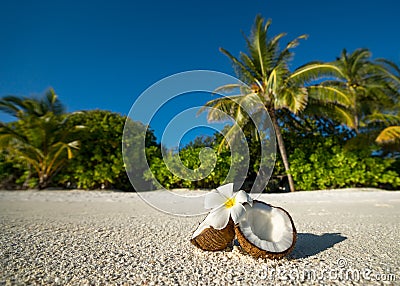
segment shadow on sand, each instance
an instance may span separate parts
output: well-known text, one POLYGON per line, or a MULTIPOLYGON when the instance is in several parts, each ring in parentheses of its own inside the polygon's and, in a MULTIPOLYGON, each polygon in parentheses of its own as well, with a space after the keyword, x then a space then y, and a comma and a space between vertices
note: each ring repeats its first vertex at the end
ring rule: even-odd
POLYGON ((324 251, 329 248, 333 247, 336 244, 344 241, 348 237, 343 236, 339 233, 325 233, 321 235, 317 235, 309 233, 298 233, 296 245, 293 251, 290 256, 294 258, 306 258, 317 254, 324 251))

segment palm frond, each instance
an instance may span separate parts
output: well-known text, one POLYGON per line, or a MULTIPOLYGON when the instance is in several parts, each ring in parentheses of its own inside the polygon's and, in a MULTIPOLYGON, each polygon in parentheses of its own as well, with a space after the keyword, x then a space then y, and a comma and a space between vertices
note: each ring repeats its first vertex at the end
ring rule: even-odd
POLYGON ((307 105, 308 99, 308 94, 306 88, 300 88, 302 87, 295 89, 287 89, 282 92, 281 93, 279 97, 276 97, 275 105, 275 109, 287 108, 290 111, 295 114, 296 114, 304 110, 307 105))
POLYGON ((375 60, 377 63, 383 66, 387 69, 389 70, 391 69, 396 73, 399 75, 400 75, 400 67, 393 62, 389 60, 383 58, 379 58, 375 60))
POLYGON ((56 115, 60 115, 65 112, 65 108, 59 100, 57 96, 51 87, 44 95, 43 97, 38 99, 33 97, 29 98, 28 97, 8 96, 1 98, 0 103, 0 110, 20 119, 26 116, 31 116, 40 117, 45 115, 51 112, 56 115))
POLYGON ((304 35, 301 35, 295 39, 289 42, 286 47, 285 49, 291 49, 297 47, 299 44, 299 40, 303 39, 307 39, 308 37, 308 35, 306 34, 302 34, 304 35))
MULTIPOLYGON (((240 54, 240 59, 247 68, 251 73, 253 76, 253 80, 257 82, 261 82, 260 81, 263 77, 262 72, 259 66, 246 54, 242 52, 240 54)), ((261 83, 260 86, 261 88, 261 83)))
POLYGON ((48 112, 52 112, 56 115, 60 115, 64 113, 65 112, 65 108, 63 104, 60 101, 53 88, 50 88, 45 94, 43 98, 40 101, 42 108, 42 113, 44 114, 48 112))
POLYGON ((341 106, 329 103, 324 103, 319 101, 315 101, 310 98, 309 103, 304 111, 304 115, 316 116, 324 118, 331 119, 335 121, 345 125, 352 129, 357 128, 355 123, 353 114, 351 109, 341 106))
POLYGON ((235 108, 236 102, 232 99, 236 96, 226 96, 228 97, 223 97, 208 101, 205 105, 201 107, 197 113, 197 114, 201 114, 202 112, 207 111, 208 112, 207 116, 207 120, 210 122, 219 122, 223 121, 230 120, 235 108))
POLYGON ((2 111, 12 116, 17 117, 17 116, 19 109, 13 104, 9 102, 7 102, 4 98, 1 100, 0 101, 0 111, 2 111))
POLYGON ((400 116, 392 114, 385 114, 378 112, 377 113, 373 113, 366 116, 362 119, 367 123, 365 124, 378 123, 382 123, 387 125, 391 125, 400 124, 400 116))
POLYGON ((242 81, 246 83, 250 83, 254 82, 254 76, 252 72, 239 60, 235 57, 229 52, 223 48, 218 49, 224 54, 231 60, 236 74, 242 81))
POLYGON ((29 114, 26 114, 17 121, 5 124, 0 122, 0 147, 6 149, 11 154, 22 162, 27 162, 34 168, 42 185, 40 186, 45 186, 48 181, 65 163, 69 159, 73 157, 73 151, 79 149, 79 139, 81 135, 82 126, 72 124, 64 119, 67 116, 55 115, 53 111, 46 111, 48 109, 42 109, 42 105, 36 105, 34 101, 24 101, 24 104, 30 105, 29 114), (46 114, 40 116, 45 110, 46 114))
POLYGON ((264 25, 264 19, 261 15, 257 15, 255 21, 254 25, 252 29, 250 37, 247 41, 247 47, 251 56, 251 58, 255 66, 260 68, 259 73, 264 77, 266 74, 266 70, 270 62, 269 57, 267 46, 267 35, 268 29, 271 23, 271 20, 268 20, 264 25))
POLYGON ((315 85, 307 87, 309 93, 309 97, 322 102, 337 104, 348 108, 353 106, 353 95, 349 93, 344 89, 338 87, 327 85, 315 85))
POLYGON ((0 123, 0 137, 9 138, 10 138, 26 143, 28 142, 28 137, 24 134, 19 132, 14 128, 10 127, 10 125, 9 124, 5 124, 1 122, 0 123))
POLYGON ((351 73, 356 73, 359 68, 359 65, 361 65, 365 62, 369 60, 371 57, 371 53, 368 49, 362 48, 354 51, 349 57, 351 64, 351 73))
POLYGON ((388 60, 384 59, 378 59, 374 62, 376 62, 376 68, 379 73, 383 76, 383 80, 385 80, 390 84, 388 85, 393 86, 398 95, 400 91, 400 67, 399 67, 394 63, 388 60))
POLYGON ((266 39, 267 34, 265 29, 263 29, 263 20, 261 17, 256 20, 256 27, 253 31, 252 40, 252 46, 254 50, 256 55, 253 59, 258 61, 256 63, 261 69, 261 74, 264 75, 266 74, 266 63, 268 55, 267 54, 266 39))
POLYGON ((236 84, 228 84, 221 86, 217 88, 213 91, 213 94, 226 93, 231 92, 238 89, 239 87, 239 89, 243 87, 243 84, 238 83, 236 84))
POLYGON ((280 64, 289 62, 292 58, 293 56, 293 52, 292 54, 291 50, 299 45, 301 39, 307 39, 308 37, 309 36, 304 34, 289 42, 283 50, 279 52, 279 56, 277 58, 276 63, 280 64))
POLYGON ((24 101, 25 98, 23 98, 15 96, 4 96, 0 101, 0 110, 9 114, 15 117, 19 117, 20 113, 26 110, 25 106, 24 101))
POLYGON ((227 147, 232 145, 232 143, 235 139, 239 132, 243 131, 242 130, 239 125, 238 123, 234 123, 223 135, 224 135, 219 145, 218 146, 217 152, 220 153, 227 147))
POLYGON ((343 76, 342 71, 336 65, 328 63, 317 62, 313 62, 302 66, 298 68, 290 75, 289 79, 294 82, 298 84, 303 83, 307 83, 318 80, 322 78, 339 78, 343 76))
POLYGON ((381 131, 381 132, 376 139, 376 142, 380 144, 389 143, 399 140, 400 140, 400 126, 390 126, 381 131))

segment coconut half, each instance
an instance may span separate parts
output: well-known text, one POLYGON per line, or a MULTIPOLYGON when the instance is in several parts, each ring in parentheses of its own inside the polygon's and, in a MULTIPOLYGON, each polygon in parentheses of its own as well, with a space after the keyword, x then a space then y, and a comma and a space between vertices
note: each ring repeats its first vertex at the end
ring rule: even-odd
POLYGON ((230 218, 227 225, 222 229, 216 229, 211 226, 207 223, 207 217, 199 226, 193 234, 192 236, 191 243, 197 247, 203 250, 210 251, 217 251, 225 249, 233 240, 235 235, 234 226, 233 220, 230 218))
POLYGON ((257 258, 260 257, 264 258, 279 259, 283 257, 293 250, 297 236, 296 230, 292 219, 287 211, 279 207, 275 207, 263 202, 254 200, 252 208, 250 205, 245 205, 246 210, 245 214, 238 224, 235 227, 235 232, 239 243, 244 251, 257 258))

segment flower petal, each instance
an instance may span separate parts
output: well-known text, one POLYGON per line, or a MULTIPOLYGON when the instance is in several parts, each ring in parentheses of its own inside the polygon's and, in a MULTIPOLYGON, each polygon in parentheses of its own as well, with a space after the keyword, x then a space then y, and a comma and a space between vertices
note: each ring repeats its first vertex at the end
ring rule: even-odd
POLYGON ((209 228, 209 223, 208 225, 206 220, 202 220, 204 221, 202 222, 201 223, 197 228, 196 231, 192 234, 192 238, 194 238, 198 236, 198 235, 202 233, 202 231, 208 228, 209 228))
POLYGON ((244 206, 240 203, 236 203, 231 209, 230 207, 230 214, 234 223, 237 224, 243 216, 245 214, 245 210, 244 206))
POLYGON ((235 194, 235 199, 237 203, 249 203, 252 207, 252 199, 245 191, 241 190, 235 194))
POLYGON ((226 198, 216 190, 212 190, 205 195, 204 207, 207 209, 217 208, 225 204, 226 198))
POLYGON ((228 223, 230 216, 230 210, 226 208, 224 206, 213 210, 210 212, 206 219, 208 224, 214 228, 217 229, 221 229, 225 228, 228 223))
POLYGON ((228 183, 230 184, 226 184, 217 188, 217 191, 221 193, 225 198, 225 201, 233 196, 233 183, 228 183))
POLYGON ((194 233, 192 234, 192 238, 196 237, 203 232, 203 231, 211 226, 216 229, 221 229, 225 228, 229 221, 230 215, 230 214, 229 210, 224 207, 223 207, 212 210, 198 227, 194 233))

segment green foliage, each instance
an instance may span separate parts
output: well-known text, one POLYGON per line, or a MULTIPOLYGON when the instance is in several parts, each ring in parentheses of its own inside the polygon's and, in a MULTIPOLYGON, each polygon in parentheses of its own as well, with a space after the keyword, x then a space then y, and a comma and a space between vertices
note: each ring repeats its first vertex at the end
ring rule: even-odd
POLYGON ((0 122, 0 147, 7 152, 7 154, 13 158, 14 162, 18 162, 25 165, 24 179, 20 178, 15 181, 20 184, 23 179, 25 187, 35 187, 44 188, 48 186, 55 175, 61 170, 68 160, 74 156, 74 152, 79 148, 79 134, 81 130, 80 126, 68 125, 68 116, 61 114, 63 109, 62 104, 58 102, 57 98, 53 91, 49 91, 42 99, 10 97, 5 97, 0 100, 0 109, 14 115, 19 120, 7 124, 0 122), (31 173, 34 173, 38 180, 31 180, 31 173))
POLYGON ((238 124, 227 127, 223 136, 219 134, 206 138, 198 138, 180 150, 164 152, 150 129, 139 122, 134 122, 119 114, 100 110, 68 114, 52 88, 40 98, 6 96, 0 99, 0 110, 13 116, 18 120, 7 124, 0 122, 0 187, 10 189, 54 186, 73 187, 86 189, 113 188, 132 191, 131 182, 140 182, 133 187, 137 190, 146 190, 162 186, 168 188, 214 188, 228 181, 244 181, 243 188, 253 184, 258 175, 272 167, 274 156, 261 156, 260 137, 250 118, 262 110, 269 113, 274 128, 279 149, 273 175, 274 185, 278 187, 280 178, 287 176, 291 192, 296 188, 306 190, 364 186, 394 189, 400 186, 399 132, 400 114, 400 68, 386 59, 371 60, 372 53, 367 49, 357 49, 352 54, 344 50, 336 61, 328 63, 316 62, 308 63, 292 71, 289 67, 293 56, 293 50, 306 35, 301 36, 282 46, 283 33, 270 37, 270 22, 257 15, 251 34, 245 38, 246 52, 241 52, 237 58, 226 50, 220 49, 232 62, 236 74, 246 85, 234 83, 217 88, 216 92, 230 92, 228 97, 220 97, 206 103, 202 111, 208 110, 209 121, 222 121, 230 115, 238 124), (236 140, 238 128, 243 131, 245 138, 240 141, 238 154, 232 154, 226 144, 236 140), (244 148, 249 148, 250 160, 248 170, 244 160, 244 148), (123 161, 122 150, 127 159, 123 161), (265 170, 259 167, 265 163, 265 170), (150 170, 146 172, 148 163, 150 170))
POLYGON ((333 64, 340 70, 340 75, 334 80, 327 81, 321 84, 340 89, 343 93, 349 95, 352 103, 347 109, 345 113, 349 116, 350 122, 346 120, 341 121, 358 133, 368 132, 377 136, 380 130, 391 125, 400 124, 400 116, 396 115, 400 109, 400 78, 396 76, 399 72, 395 64, 387 60, 373 60, 371 52, 367 49, 357 49, 353 52, 349 53, 344 49, 341 54, 333 64))
MULTIPOLYGON (((400 160, 393 156, 389 156, 377 145, 365 144, 366 141, 361 139, 365 134, 357 134, 352 130, 327 119, 304 116, 295 118, 287 112, 279 113, 280 119, 284 124, 283 133, 285 142, 287 142, 289 158, 291 165, 290 171, 295 181, 297 190, 309 190, 354 187, 376 187, 388 189, 396 189, 400 186, 399 175, 399 168, 400 160)), ((285 174, 281 158, 277 156, 273 177, 276 178, 285 174)))
MULTIPOLYGON (((66 169, 59 175, 58 180, 61 184, 68 186, 86 189, 115 188, 125 190, 132 190, 132 187, 127 176, 124 165, 122 154, 122 138, 126 117, 112 112, 100 110, 94 110, 92 111, 82 112, 71 115, 70 122, 73 125, 77 124, 86 126, 85 132, 81 138, 81 146, 79 152, 69 163, 66 169)), ((149 138, 153 140, 151 143, 154 145, 155 136, 150 132, 149 138)), ((130 157, 130 161, 136 163, 135 157, 130 157)), ((143 125, 134 123, 139 127, 143 125)), ((140 170, 136 173, 140 174, 140 170)))
POLYGON ((396 188, 400 186, 400 173, 390 169, 395 162, 395 159, 384 158, 370 155, 375 151, 372 147, 354 150, 346 150, 336 136, 324 138, 320 136, 316 136, 313 138, 307 138, 296 147, 290 156, 291 166, 291 173, 299 190, 304 190, 327 189, 349 187, 373 187, 396 188), (306 143, 311 143, 312 148, 305 148, 306 143))
POLYGON ((21 164, 21 162, 19 162, 14 158, 5 150, 2 152, 0 152, 0 189, 18 189, 22 186, 27 187, 35 187, 30 184, 24 184, 30 176, 29 172, 26 168, 25 164, 21 164))
MULTIPOLYGON (((285 143, 282 139, 280 128, 275 113, 285 109, 295 114, 302 113, 309 103, 320 106, 321 102, 332 111, 340 104, 348 104, 349 100, 347 96, 331 86, 315 85, 310 84, 314 81, 333 76, 340 70, 334 65, 327 63, 311 62, 291 72, 289 68, 290 63, 294 55, 293 48, 299 45, 300 40, 308 37, 303 35, 289 42, 282 49, 281 40, 287 34, 281 33, 272 38, 269 31, 271 20, 266 21, 258 14, 249 37, 245 37, 247 53, 241 52, 238 58, 223 48, 220 49, 232 62, 235 71, 239 79, 249 86, 240 86, 239 94, 215 99, 206 103, 204 107, 213 107, 208 112, 208 120, 213 121, 220 121, 225 116, 220 116, 223 112, 231 116, 242 128, 250 118, 243 106, 252 106, 252 112, 259 112, 260 108, 268 112, 276 132, 276 137, 285 171, 289 171, 289 164, 286 151, 285 143), (256 102, 263 106, 255 105, 256 102)), ((218 91, 230 90, 238 86, 233 83, 217 88, 218 91)), ((287 172, 290 190, 295 191, 294 182, 289 172, 287 172)), ((238 130, 237 125, 233 125, 230 134, 238 130)), ((204 108, 199 111, 207 110, 204 108)))
MULTIPOLYGON (((221 145, 224 136, 218 132, 212 136, 206 137, 198 137, 178 151, 171 151, 164 152, 164 158, 160 157, 154 158, 150 160, 150 172, 146 173, 146 179, 156 179, 161 186, 168 189, 175 188, 187 188, 191 189, 204 188, 208 189, 217 187, 227 182, 242 183, 242 189, 250 190, 259 171, 262 159, 264 167, 262 171, 266 171, 267 168, 273 169, 274 156, 271 157, 261 158, 260 140, 254 139, 254 126, 248 125, 244 130, 244 134, 247 144, 239 143, 235 144, 237 150, 233 153, 225 144, 221 145), (249 162, 246 162, 246 158, 244 155, 247 150, 249 153, 249 162)), ((222 133, 229 132, 231 126, 226 126, 222 133)))
MULTIPOLYGON (((154 179, 159 182, 155 184, 169 189, 176 188, 187 188, 191 189, 202 188, 215 188, 223 184, 228 175, 231 164, 231 156, 230 151, 225 148, 217 155, 218 143, 210 137, 205 138, 197 138, 178 152, 167 151, 165 157, 158 156, 150 160, 150 171, 144 175, 148 180, 154 179), (208 153, 204 151, 206 147, 211 148, 208 153)), ((235 175, 234 171, 231 176, 235 175)))

